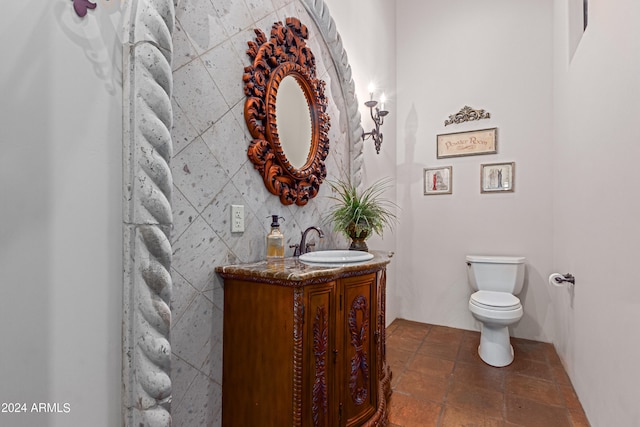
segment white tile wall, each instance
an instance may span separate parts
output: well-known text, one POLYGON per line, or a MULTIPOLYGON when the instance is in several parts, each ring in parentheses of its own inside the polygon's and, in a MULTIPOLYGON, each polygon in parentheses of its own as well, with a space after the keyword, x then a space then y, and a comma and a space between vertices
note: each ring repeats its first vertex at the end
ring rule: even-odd
MULTIPOLYGON (((318 76, 327 82, 325 94, 329 100, 331 150, 326 162, 329 179, 349 176, 349 148, 344 144, 346 128, 339 114, 343 101, 341 94, 330 82, 337 81, 333 64, 327 61, 326 48, 302 6, 289 0, 182 0, 176 14, 177 21, 174 37, 173 139, 174 155, 171 164, 174 181, 173 210, 174 215, 172 272, 174 283, 172 303, 172 328, 171 333, 173 357, 172 377, 173 385, 172 415, 174 426, 219 426, 221 421, 223 288, 221 281, 213 271, 215 266, 238 262, 249 262, 264 258, 265 238, 270 222, 267 216, 277 213, 286 218, 282 225, 288 245, 299 242, 300 231, 311 225, 321 225, 327 237, 316 244, 321 248, 345 247, 346 241, 330 232, 328 226, 322 224, 322 214, 330 204, 328 184, 322 185, 319 195, 303 207, 281 205, 278 197, 266 191, 261 177, 248 159, 246 151, 251 139, 244 121, 244 98, 242 74, 251 59, 246 55, 247 41, 255 39, 254 28, 261 28, 268 36, 272 23, 296 15, 310 30, 310 45, 316 57, 318 76), (245 205, 245 233, 230 233, 230 204, 245 205)), ((287 256, 293 251, 287 248, 287 256)))

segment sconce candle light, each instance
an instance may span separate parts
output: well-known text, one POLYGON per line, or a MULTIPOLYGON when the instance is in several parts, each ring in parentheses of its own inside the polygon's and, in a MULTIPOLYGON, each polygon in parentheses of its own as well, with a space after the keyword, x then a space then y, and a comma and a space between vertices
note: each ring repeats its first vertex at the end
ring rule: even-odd
POLYGON ((380 98, 380 106, 378 109, 378 102, 373 99, 375 88, 371 83, 368 87, 370 95, 370 101, 365 102, 365 106, 369 108, 371 116, 375 126, 370 132, 363 133, 362 139, 365 140, 371 137, 374 142, 377 154, 379 154, 383 139, 383 135, 380 130, 380 129, 384 122, 384 117, 390 112, 385 109, 386 98, 383 92, 380 98))

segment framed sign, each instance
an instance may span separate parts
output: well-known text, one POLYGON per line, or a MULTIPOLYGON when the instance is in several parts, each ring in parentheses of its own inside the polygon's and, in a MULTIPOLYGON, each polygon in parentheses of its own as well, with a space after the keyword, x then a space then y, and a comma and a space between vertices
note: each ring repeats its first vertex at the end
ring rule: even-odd
POLYGON ((444 158, 473 155, 490 154, 495 154, 497 151, 497 128, 496 128, 437 135, 437 158, 444 158))
POLYGON ((507 163, 503 163, 481 164, 481 193, 510 192, 514 192, 514 176, 515 162, 511 162, 507 163))
POLYGON ((452 166, 446 166, 448 167, 428 168, 424 168, 424 195, 452 194, 452 166))

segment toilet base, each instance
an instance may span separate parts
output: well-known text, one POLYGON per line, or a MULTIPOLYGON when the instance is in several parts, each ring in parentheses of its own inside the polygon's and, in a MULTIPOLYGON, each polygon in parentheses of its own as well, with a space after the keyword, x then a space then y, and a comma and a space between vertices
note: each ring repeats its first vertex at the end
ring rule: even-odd
POLYGON ((496 367, 503 367, 512 363, 514 359, 514 353, 513 348, 510 343, 509 331, 507 326, 497 325, 491 325, 483 322, 482 327, 480 343, 478 350, 478 354, 483 361, 489 365, 496 367))

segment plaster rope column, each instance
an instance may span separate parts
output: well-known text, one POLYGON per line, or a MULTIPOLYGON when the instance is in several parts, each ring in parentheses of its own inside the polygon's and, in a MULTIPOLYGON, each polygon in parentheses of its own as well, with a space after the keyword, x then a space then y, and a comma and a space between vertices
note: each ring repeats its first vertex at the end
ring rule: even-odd
POLYGON ((356 187, 361 190, 364 158, 361 119, 351 68, 340 35, 337 30, 335 23, 324 0, 301 0, 301 2, 318 27, 327 46, 340 80, 340 85, 345 103, 350 149, 350 166, 351 180, 356 187))
POLYGON ((171 349, 169 336, 171 321, 170 303, 172 287, 170 272, 172 250, 169 237, 173 222, 171 205, 172 179, 169 163, 172 153, 171 129, 172 121, 171 95, 173 82, 171 66, 175 7, 172 0, 134 0, 129 3, 125 28, 123 68, 123 242, 124 249, 123 306, 123 365, 122 370, 123 392, 123 426, 170 426, 171 383, 170 374, 171 349))

